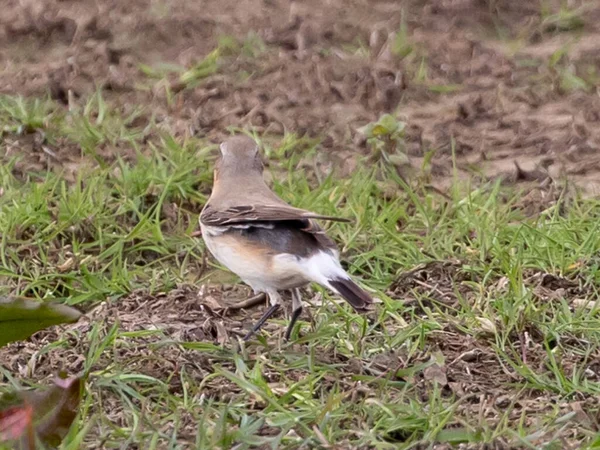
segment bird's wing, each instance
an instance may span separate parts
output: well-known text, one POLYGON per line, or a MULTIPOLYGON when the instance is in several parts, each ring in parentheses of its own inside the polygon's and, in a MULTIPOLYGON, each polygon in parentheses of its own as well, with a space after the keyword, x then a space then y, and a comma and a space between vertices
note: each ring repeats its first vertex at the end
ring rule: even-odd
POLYGON ((253 225, 258 226, 262 223, 286 221, 306 221, 313 222, 309 219, 318 219, 327 221, 350 222, 348 219, 317 214, 309 211, 284 205, 244 205, 229 207, 225 209, 217 209, 209 204, 203 210, 200 217, 200 221, 206 226, 253 225))
POLYGON ((285 205, 241 205, 219 210, 208 204, 200 214, 200 221, 204 226, 224 228, 232 230, 249 229, 256 230, 252 233, 256 238, 271 236, 269 240, 274 241, 278 237, 295 235, 300 238, 297 232, 307 233, 313 237, 321 248, 337 251, 334 241, 327 236, 315 219, 330 221, 349 222, 348 219, 323 215, 285 205))

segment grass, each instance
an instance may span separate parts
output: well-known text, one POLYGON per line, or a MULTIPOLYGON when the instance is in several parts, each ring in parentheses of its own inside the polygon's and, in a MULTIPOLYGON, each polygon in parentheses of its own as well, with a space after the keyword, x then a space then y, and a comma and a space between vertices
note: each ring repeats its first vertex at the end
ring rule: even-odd
MULTIPOLYGON (((397 174, 391 159, 365 159, 352 174, 342 180, 307 164, 321 149, 319 141, 287 132, 282 136, 260 136, 277 193, 295 206, 354 219, 351 224, 327 224, 329 234, 339 243, 345 267, 380 299, 367 321, 318 286, 303 293, 308 307, 287 343, 282 337, 289 317, 280 313, 251 344, 239 343, 235 334, 262 313, 262 308, 222 316, 215 311, 214 302, 244 296, 234 277, 205 255, 196 220, 211 188, 214 145, 200 138, 169 135, 169 123, 158 123, 140 108, 115 107, 101 91, 63 107, 49 100, 0 96, 0 149, 4 155, 0 173, 0 292, 63 301, 88 312, 79 324, 42 332, 31 340, 1 350, 0 392, 39 384, 60 370, 88 375, 79 418, 61 449, 134 448, 154 449, 337 448, 413 449, 438 448, 599 448, 600 380, 599 226, 600 203, 567 192, 556 194, 540 185, 509 186, 492 182, 474 186, 458 178, 445 194, 429 188, 432 149, 410 187, 397 174), (528 189, 543 189, 548 199, 535 205, 533 216, 526 201, 528 189)), ((140 90, 165 89, 167 107, 176 110, 178 95, 190 93, 213 76, 235 71, 234 84, 266 70, 260 59, 282 50, 250 32, 243 40, 223 35, 208 56, 186 67, 167 62, 141 66, 140 90)), ((528 87, 558 95, 591 90, 599 78, 594 63, 570 58, 567 44, 548 58, 516 59, 528 87)), ((434 93, 448 95, 471 88, 467 83, 438 75, 425 45, 417 41, 402 20, 391 49, 410 79, 434 93)), ((520 35, 519 47, 527 45, 528 36, 582 33, 585 9, 547 7, 520 35)), ((345 51, 367 58, 369 50, 359 38, 345 51)), ((403 150, 401 134, 391 143, 403 150)), ((160 4, 155 15, 169 14, 160 4)), ((323 47, 323 59, 335 48, 323 47)))
MULTIPOLYGON (((599 325, 598 302, 599 202, 562 196, 532 219, 519 208, 520 192, 494 183, 472 188, 457 180, 447 198, 418 185, 406 186, 391 168, 364 166, 346 179, 337 179, 315 171, 298 170, 301 158, 317 150, 318 142, 287 134, 280 143, 265 138, 277 193, 296 206, 355 219, 352 224, 337 224, 328 230, 340 245, 347 268, 381 299, 370 322, 343 306, 333 305, 330 294, 318 288, 304 296, 311 304, 312 321, 304 315, 289 344, 282 340, 285 319, 276 319, 254 343, 243 345, 229 335, 222 346, 214 338, 192 339, 190 333, 197 329, 235 326, 231 318, 181 312, 176 305, 181 297, 194 306, 197 289, 219 276, 219 267, 202 268, 203 243, 195 235, 198 214, 211 188, 212 145, 196 139, 177 139, 152 128, 136 129, 130 120, 109 109, 97 93, 86 108, 65 112, 51 102, 4 98, 0 103, 0 127, 15 139, 27 142, 28 134, 43 131, 49 145, 76 145, 83 150, 114 145, 129 151, 111 160, 83 151, 99 163, 68 181, 60 170, 18 171, 18 156, 0 169, 1 286, 5 293, 42 298, 58 298, 88 310, 102 302, 86 324, 52 332, 25 358, 23 375, 39 378, 58 368, 83 371, 89 378, 79 419, 61 448, 317 448, 433 448, 433 444, 506 445, 523 448, 564 448, 565 442, 590 447, 597 437, 599 325)), ((4 386, 27 383, 3 367, 4 386)))
MULTIPOLYGON (((211 76, 220 72, 226 64, 231 64, 237 60, 243 60, 252 63, 266 51, 266 45, 260 36, 252 32, 241 40, 229 35, 220 36, 217 46, 207 55, 188 69, 172 63, 162 63, 151 66, 141 64, 139 68, 144 75, 151 79, 160 80, 159 84, 167 90, 167 96, 171 105, 173 94, 171 90, 192 89, 211 76), (172 85, 166 82, 169 74, 178 74, 178 81, 172 85)), ((240 72, 239 77, 241 81, 252 74, 240 72)), ((143 88, 148 89, 149 85, 143 88)))

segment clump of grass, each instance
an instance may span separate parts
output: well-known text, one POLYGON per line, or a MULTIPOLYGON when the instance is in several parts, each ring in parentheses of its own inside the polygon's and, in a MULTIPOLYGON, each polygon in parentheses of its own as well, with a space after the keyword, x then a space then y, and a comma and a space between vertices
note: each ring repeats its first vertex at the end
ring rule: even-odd
POLYGON ((575 91, 589 91, 593 89, 594 85, 594 72, 589 73, 591 77, 589 82, 586 76, 576 63, 572 62, 569 57, 569 45, 562 47, 556 51, 548 58, 547 65, 547 73, 554 91, 561 93, 569 93, 575 91))
POLYGON ((58 108, 51 101, 44 99, 26 99, 22 97, 15 97, 4 95, 0 95, 0 122, 2 125, 1 132, 8 132, 20 134, 29 133, 37 129, 48 128, 53 121, 59 119, 60 113, 58 108))
POLYGON ((557 12, 553 12, 551 7, 544 1, 541 6, 541 27, 544 32, 551 32, 555 31, 560 32, 570 32, 582 29, 585 25, 585 22, 582 17, 585 12, 585 7, 579 8, 572 8, 563 3, 557 12))
MULTIPOLYGON (((81 110, 63 114, 57 122, 47 124, 46 132, 55 138, 75 141, 82 149, 84 154, 91 154, 99 165, 96 169, 82 169, 74 183, 68 182, 56 173, 29 173, 24 180, 15 176, 11 169, 15 162, 3 167, 0 176, 3 193, 1 199, 0 222, 2 253, 1 275, 5 292, 38 297, 55 296, 67 298, 71 304, 104 297, 109 293, 124 293, 149 281, 153 283, 162 278, 160 273, 176 248, 178 253, 197 255, 197 243, 189 236, 195 229, 195 215, 206 197, 198 190, 209 178, 207 154, 211 149, 194 140, 181 143, 167 135, 150 146, 150 153, 137 152, 133 163, 118 156, 113 164, 94 155, 94 148, 106 141, 135 147, 140 132, 129 130, 130 119, 107 111, 99 93, 81 110)), ((21 120, 21 113, 11 120, 21 120)))
POLYGON ((370 123, 358 130, 366 137, 368 143, 371 147, 377 157, 381 157, 388 159, 397 152, 402 152, 403 144, 404 131, 406 124, 398 120, 393 116, 389 114, 384 114, 375 122, 370 123))
POLYGON ((396 33, 391 47, 391 52, 400 59, 404 59, 416 52, 416 45, 411 41, 408 30, 408 27, 403 17, 399 29, 396 33))
POLYGON ((169 87, 169 96, 172 89, 178 90, 192 88, 196 86, 208 77, 220 71, 224 64, 231 63, 231 61, 237 58, 243 58, 246 60, 253 60, 257 58, 266 51, 266 45, 260 36, 255 33, 250 33, 243 39, 239 39, 233 36, 228 35, 224 35, 219 38, 217 46, 202 59, 189 68, 185 68, 174 64, 159 64, 155 66, 149 66, 144 64, 140 65, 140 71, 150 78, 160 79, 160 83, 165 84, 165 79, 171 75, 177 75, 177 82, 172 85, 165 85, 169 87))

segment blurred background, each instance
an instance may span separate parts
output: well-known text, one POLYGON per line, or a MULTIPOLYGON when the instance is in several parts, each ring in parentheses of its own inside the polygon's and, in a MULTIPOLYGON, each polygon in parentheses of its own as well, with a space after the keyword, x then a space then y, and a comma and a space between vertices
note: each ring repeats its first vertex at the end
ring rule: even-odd
MULTIPOLYGON (((227 127, 253 127, 258 133, 280 137, 285 131, 321 139, 320 163, 349 174, 356 165, 355 153, 370 151, 363 128, 390 112, 402 125, 402 145, 392 162, 409 175, 413 167, 421 168, 427 151, 436 153, 425 161, 437 187, 444 188, 452 175, 451 153, 455 154, 460 174, 482 177, 502 176, 512 183, 538 177, 570 175, 590 194, 599 193, 597 174, 600 169, 600 101, 597 90, 600 79, 600 5, 596 1, 570 0, 304 1, 258 0, 187 1, 137 0, 127 1, 35 1, 3 0, 0 21, 0 93, 51 97, 69 108, 85 105, 100 88, 105 103, 130 118, 129 126, 148 131, 150 122, 176 136, 189 135, 217 140, 228 134, 227 127)), ((36 148, 35 142, 22 141, 11 150, 27 156, 20 165, 78 167, 81 150, 57 141, 51 155, 36 148)), ((96 144, 95 153, 109 160, 117 153, 125 156, 132 149, 118 141, 96 144)))

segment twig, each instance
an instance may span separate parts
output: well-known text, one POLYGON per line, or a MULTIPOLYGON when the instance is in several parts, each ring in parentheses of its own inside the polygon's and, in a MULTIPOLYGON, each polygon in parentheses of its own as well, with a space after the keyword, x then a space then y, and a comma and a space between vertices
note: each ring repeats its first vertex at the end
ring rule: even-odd
POLYGON ((265 301, 266 299, 266 293, 260 293, 256 295, 247 299, 231 305, 225 308, 225 312, 232 310, 236 310, 248 308, 253 307, 265 301))
POLYGON ((313 425, 312 429, 324 448, 331 448, 331 444, 328 441, 325 436, 321 431, 316 425, 313 425))

